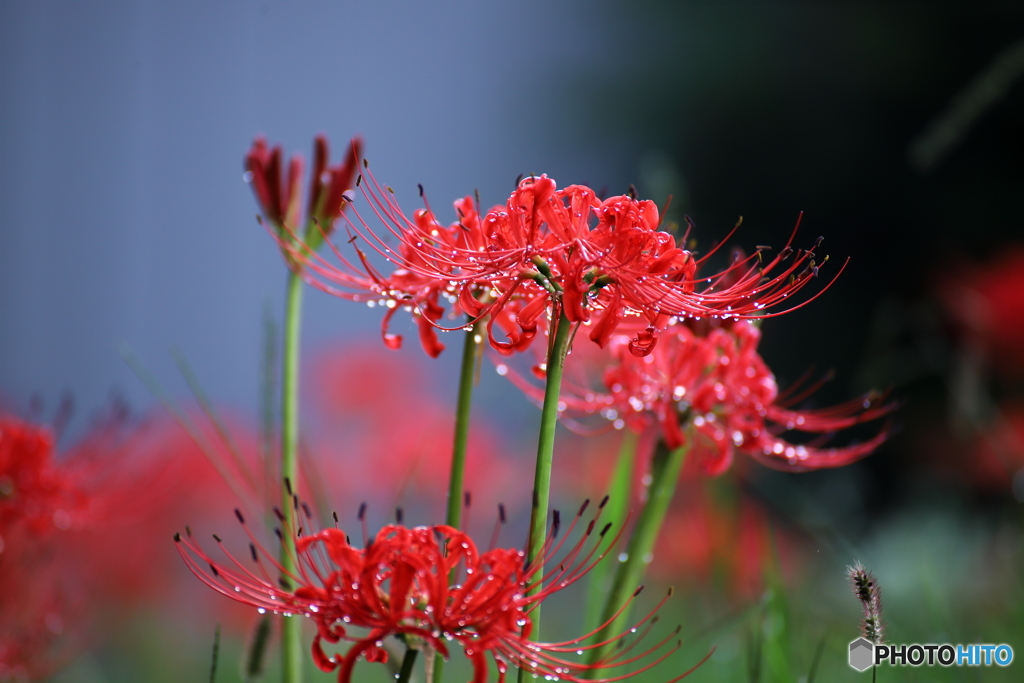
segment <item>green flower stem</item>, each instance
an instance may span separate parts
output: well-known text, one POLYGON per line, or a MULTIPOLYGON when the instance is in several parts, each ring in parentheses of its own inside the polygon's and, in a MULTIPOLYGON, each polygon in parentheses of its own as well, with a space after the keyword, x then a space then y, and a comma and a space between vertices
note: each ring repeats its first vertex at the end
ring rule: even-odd
POLYGON ((461 522, 464 474, 471 408, 471 401, 474 385, 477 359, 481 348, 482 336, 477 329, 481 323, 477 323, 472 329, 467 329, 465 333, 456 410, 455 433, 448 496, 446 519, 446 525, 458 528, 461 522))
MULTIPOLYGON (((627 548, 627 557, 620 563, 601 618, 602 624, 615 614, 637 589, 642 579, 676 487, 689 447, 689 438, 686 444, 671 451, 663 443, 659 442, 652 461, 651 482, 647 490, 647 497, 639 518, 631 534, 627 548)), ((626 609, 598 633, 593 642, 601 642, 625 631, 630 620, 630 609, 626 609)), ((591 664, 607 657, 615 647, 615 642, 591 651, 591 664)))
MULTIPOLYGON (((295 271, 290 271, 288 276, 284 328, 282 381, 281 466, 282 481, 288 481, 291 487, 297 487, 299 347, 302 301, 302 280, 295 271)), ((297 617, 282 619, 282 683, 302 683, 303 649, 301 639, 301 620, 297 617)), ((281 553, 281 563, 286 573, 295 573, 295 541, 293 533, 285 533, 281 553)), ((282 486, 282 511, 285 517, 285 525, 290 529, 296 529, 295 509, 289 488, 282 486)))
MULTIPOLYGON (((482 334, 477 330, 483 323, 479 322, 465 332, 456 411, 455 431, 446 516, 446 525, 458 528, 461 523, 465 464, 471 409, 471 402, 476 370, 476 363, 482 344, 482 334)), ((444 666, 444 659, 435 658, 432 680, 436 683, 440 683, 444 666)), ((451 571, 449 583, 454 582, 455 570, 451 571)))
POLYGON ((396 679, 396 683, 407 683, 410 681, 411 677, 419 650, 411 648, 407 648, 402 662, 400 671, 396 679))
MULTIPOLYGON (((561 311, 547 359, 545 396, 543 404, 536 464, 529 538, 527 546, 526 561, 533 567, 545 542, 547 518, 549 504, 552 461, 562 376, 567 353, 572 325, 561 311)), ((541 610, 539 602, 530 614, 533 625, 533 638, 537 640, 540 636, 541 610)), ((520 668, 519 681, 523 681, 531 674, 520 668)), ((529 594, 535 593, 541 589, 539 580, 529 594)), ((543 576, 543 567, 539 567, 535 576, 543 576)))
MULTIPOLYGON (((614 471, 608 489, 608 499, 603 516, 604 521, 612 523, 613 530, 609 537, 614 538, 618 531, 625 522, 630 505, 631 486, 633 479, 635 457, 638 439, 634 432, 626 430, 624 434, 614 471)), ((615 558, 617 551, 613 548, 609 548, 604 551, 610 555, 593 567, 589 574, 586 608, 585 632, 594 631, 601 623, 601 613, 610 589, 612 569, 617 566, 615 558)))

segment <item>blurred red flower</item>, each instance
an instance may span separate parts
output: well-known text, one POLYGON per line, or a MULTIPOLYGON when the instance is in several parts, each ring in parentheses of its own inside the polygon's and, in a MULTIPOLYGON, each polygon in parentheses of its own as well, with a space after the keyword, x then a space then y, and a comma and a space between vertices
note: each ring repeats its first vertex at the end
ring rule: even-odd
MULTIPOLYGON (((321 481, 330 482, 329 498, 368 500, 387 510, 414 493, 431 503, 439 502, 447 489, 454 434, 454 419, 452 402, 439 398, 428 371, 407 354, 390 352, 377 345, 352 344, 320 351, 310 362, 309 381, 313 402, 322 419, 308 422, 309 450, 319 456, 314 460, 321 481)), ((531 481, 520 475, 523 462, 514 456, 491 424, 477 416, 473 421, 469 436, 464 485, 476 500, 487 505, 526 499, 531 481)))
POLYGON ((0 605, 0 680, 41 680, 67 663, 103 630, 140 602, 165 598, 174 573, 167 536, 184 513, 199 514, 199 500, 213 493, 222 493, 211 466, 177 426, 160 418, 134 422, 123 408, 117 406, 93 424, 87 433, 57 459, 54 433, 48 428, 0 414, 0 605))
POLYGON ((1017 245, 1006 249, 989 263, 966 266, 940 285, 940 294, 949 312, 971 337, 971 341, 987 351, 991 361, 1002 368, 1018 372, 1024 370, 1024 246, 1017 245))

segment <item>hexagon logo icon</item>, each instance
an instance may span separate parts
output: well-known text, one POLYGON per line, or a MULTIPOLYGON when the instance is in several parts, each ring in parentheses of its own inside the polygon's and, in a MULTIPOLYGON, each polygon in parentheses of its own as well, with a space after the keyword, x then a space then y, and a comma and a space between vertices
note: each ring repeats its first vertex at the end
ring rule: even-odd
POLYGON ((849 646, 849 665, 861 673, 873 665, 873 644, 865 638, 861 637, 851 642, 849 646))

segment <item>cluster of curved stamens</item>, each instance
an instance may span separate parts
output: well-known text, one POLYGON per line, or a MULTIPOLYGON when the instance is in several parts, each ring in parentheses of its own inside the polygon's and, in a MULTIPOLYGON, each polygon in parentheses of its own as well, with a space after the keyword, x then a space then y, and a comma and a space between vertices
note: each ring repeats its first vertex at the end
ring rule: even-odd
MULTIPOLYGON (((698 258, 684 247, 690 230, 679 240, 661 228, 660 212, 654 202, 623 195, 600 200, 592 189, 577 184, 559 190, 548 176, 524 178, 505 204, 483 213, 471 196, 454 202, 458 220, 446 227, 437 221, 428 204, 408 219, 391 193, 366 172, 358 180, 367 209, 352 205, 350 214, 341 217, 356 257, 345 256, 345 245, 331 244, 334 261, 283 241, 290 258, 302 261, 304 276, 309 284, 340 297, 388 307, 383 332, 390 347, 402 342, 386 328, 397 308, 407 309, 419 319, 421 341, 432 356, 444 349, 434 330, 458 329, 486 317, 490 345, 506 355, 529 347, 540 321, 566 319, 590 327, 590 337, 603 347, 626 317, 643 321, 629 348, 635 355, 646 355, 673 317, 760 318, 781 314, 769 311, 803 288, 818 272, 815 249, 792 249, 796 228, 782 251, 769 257, 762 246, 749 257, 736 257, 725 270, 709 276, 698 275, 698 270, 716 250, 698 258), (466 315, 471 322, 451 328, 439 325, 448 306, 451 319, 466 315), (396 270, 386 275, 371 264, 371 254, 391 262, 396 270), (505 333, 505 340, 495 337, 495 324, 505 333)), ((354 203, 355 193, 345 193, 345 200, 354 203)))
MULTIPOLYGON (((821 385, 799 382, 785 392, 780 392, 774 376, 758 352, 761 334, 757 325, 743 320, 695 324, 676 324, 667 330, 655 352, 640 358, 628 352, 628 337, 616 335, 610 342, 611 358, 591 359, 570 354, 560 396, 568 417, 577 419, 574 425, 588 431, 580 417, 599 414, 617 428, 628 427, 639 432, 657 425, 662 439, 673 449, 694 438, 698 458, 709 475, 727 471, 736 452, 744 453, 769 466, 793 471, 843 466, 870 453, 889 436, 888 425, 866 441, 842 447, 824 447, 831 433, 886 416, 896 406, 883 395, 872 393, 832 407, 801 410, 795 408, 821 385), (819 435, 805 443, 793 443, 782 436, 787 432, 819 435)), ((499 372, 506 375, 534 401, 543 400, 543 388, 531 382, 526 374, 511 371, 507 365, 499 364, 499 372)))
MULTIPOLYGON (((632 673, 587 680, 616 681, 646 670, 662 661, 679 648, 678 631, 635 653, 666 597, 628 632, 598 643, 583 644, 601 628, 575 639, 545 643, 531 642, 532 612, 543 600, 581 579, 618 541, 605 542, 610 523, 595 533, 606 499, 587 523, 579 540, 565 551, 566 540, 585 516, 589 501, 585 503, 559 540, 559 515, 556 510, 540 559, 530 565, 521 549, 492 548, 481 553, 468 534, 446 525, 408 528, 399 524, 384 526, 370 542, 354 546, 348 536, 336 527, 307 532, 296 530, 295 572, 287 571, 251 532, 240 512, 235 511, 250 540, 248 558, 240 559, 224 550, 227 562, 213 560, 189 533, 174 536, 180 553, 193 572, 208 585, 224 595, 266 611, 310 617, 318 630, 311 649, 314 662, 324 671, 338 670, 338 681, 349 683, 357 660, 387 661, 383 640, 390 635, 402 638, 408 647, 432 650, 447 659, 450 641, 459 644, 474 667, 474 683, 486 682, 491 658, 502 682, 511 665, 555 680, 578 681, 589 672, 647 661, 632 673), (596 662, 583 662, 583 653, 614 643, 611 654, 596 662), (343 655, 329 655, 323 650, 323 643, 349 643, 343 655), (558 567, 542 574, 544 565, 558 567)), ((314 524, 310 509, 296 497, 295 508, 304 512, 306 523, 314 524)), ((280 539, 287 532, 283 514, 275 510, 282 526, 274 530, 280 539)), ((639 590, 615 617, 629 607, 639 590)), ((214 537, 223 551, 222 539, 214 537)))

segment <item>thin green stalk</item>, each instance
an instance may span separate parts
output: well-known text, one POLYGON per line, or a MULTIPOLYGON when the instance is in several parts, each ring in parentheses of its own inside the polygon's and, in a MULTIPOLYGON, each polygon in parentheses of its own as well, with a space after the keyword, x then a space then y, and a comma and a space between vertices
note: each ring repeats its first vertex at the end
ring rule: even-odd
MULTIPOLYGON (((547 358, 545 395, 543 404, 535 472, 530 529, 526 558, 532 569, 545 542, 546 534, 547 513, 549 504, 552 461, 562 376, 567 353, 572 325, 561 311, 547 358)), ((539 602, 531 614, 534 638, 539 640, 541 611, 539 602)), ((519 680, 524 681, 528 673, 520 668, 519 680)), ((538 580, 530 593, 536 593, 541 587, 538 580)), ((538 567, 535 576, 543 576, 543 567, 538 567)))
POLYGON ((408 683, 411 677, 419 650, 411 648, 407 648, 402 662, 400 671, 396 678, 396 683, 408 683))
MULTIPOLYGON (((465 464, 469 430, 472 394, 475 382, 476 364, 482 344, 482 334, 476 329, 482 324, 478 322, 472 329, 467 329, 465 333, 457 401, 454 442, 447 503, 446 524, 458 528, 461 523, 465 464)), ((444 660, 439 657, 435 659, 432 677, 433 683, 440 683, 444 666, 444 660)), ((451 571, 449 581, 454 582, 455 570, 451 571)))
MULTIPOLYGON (((601 623, 608 621, 636 591, 641 582, 678 481, 688 450, 688 443, 671 451, 659 441, 652 461, 651 482, 647 491, 647 499, 629 539, 625 559, 620 563, 601 618, 601 623)), ((627 608, 597 634, 595 642, 606 640, 625 631, 630 619, 630 609, 627 608)), ((607 656, 615 644, 591 650, 591 664, 607 656)))
MULTIPOLYGON (((295 508, 289 487, 297 487, 299 348, 302 300, 302 280, 296 272, 289 271, 285 312, 282 377, 281 468, 282 480, 289 484, 282 489, 282 510, 287 528, 296 529, 295 508)), ((303 649, 301 639, 301 619, 295 617, 282 619, 282 679, 284 683, 302 683, 303 649)), ((281 563, 286 573, 295 574, 295 545, 293 533, 285 533, 281 553, 281 563)))
MULTIPOLYGON (((613 474, 608 489, 608 500, 602 518, 613 525, 614 532, 608 535, 613 539, 618 530, 625 522, 630 505, 630 495, 634 469, 635 456, 638 439, 635 433, 627 430, 624 434, 613 474)), ((589 573, 589 579, 586 606, 585 632, 594 631, 601 623, 601 611, 611 588, 611 571, 617 566, 615 558, 617 553, 613 547, 603 550, 610 555, 597 563, 589 573)))
POLYGON ((480 332, 475 329, 479 324, 465 332, 457 401, 454 442, 447 505, 446 524, 456 528, 460 526, 463 498, 464 473, 471 409, 471 401, 475 380, 476 361, 481 347, 482 337, 480 332))

